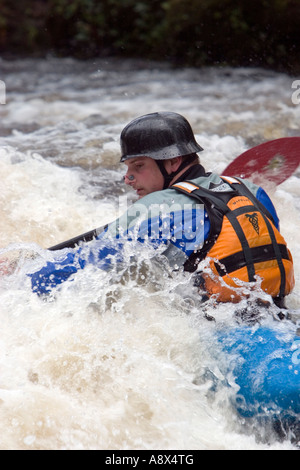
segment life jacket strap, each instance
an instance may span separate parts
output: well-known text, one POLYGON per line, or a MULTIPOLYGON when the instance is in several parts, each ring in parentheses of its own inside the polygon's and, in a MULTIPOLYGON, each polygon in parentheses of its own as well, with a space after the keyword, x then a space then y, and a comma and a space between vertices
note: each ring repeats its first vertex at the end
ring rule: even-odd
MULTIPOLYGON (((237 218, 237 213, 236 215, 234 211, 227 213, 226 215, 234 230, 241 244, 242 248, 241 252, 244 257, 245 263, 248 273, 249 282, 255 282, 255 271, 254 262, 251 249, 247 239, 244 232, 241 227, 237 218)), ((253 206, 252 209, 253 211, 253 206)))
MULTIPOLYGON (((245 259, 242 251, 236 253, 220 259, 218 263, 215 263, 215 266, 220 276, 224 276, 244 267, 245 267, 245 259)), ((274 247, 272 244, 251 248, 251 252, 252 258, 254 263, 258 263, 277 259, 274 247)), ((282 244, 278 244, 283 259, 289 260, 289 254, 286 246, 282 244)))

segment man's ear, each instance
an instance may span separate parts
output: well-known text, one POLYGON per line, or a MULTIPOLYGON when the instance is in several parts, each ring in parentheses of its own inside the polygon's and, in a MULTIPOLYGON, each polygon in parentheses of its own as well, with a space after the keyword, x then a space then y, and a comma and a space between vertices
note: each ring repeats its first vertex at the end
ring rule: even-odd
POLYGON ((178 156, 168 160, 166 160, 165 164, 165 168, 168 174, 172 174, 172 173, 177 171, 180 166, 182 162, 182 156, 178 156))

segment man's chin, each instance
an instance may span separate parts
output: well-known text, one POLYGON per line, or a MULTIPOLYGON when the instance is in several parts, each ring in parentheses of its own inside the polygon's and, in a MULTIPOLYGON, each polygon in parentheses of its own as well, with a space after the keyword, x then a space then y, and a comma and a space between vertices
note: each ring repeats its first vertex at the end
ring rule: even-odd
POLYGON ((137 190, 136 193, 138 197, 138 199, 140 199, 146 195, 147 193, 147 192, 141 189, 139 190, 137 190))

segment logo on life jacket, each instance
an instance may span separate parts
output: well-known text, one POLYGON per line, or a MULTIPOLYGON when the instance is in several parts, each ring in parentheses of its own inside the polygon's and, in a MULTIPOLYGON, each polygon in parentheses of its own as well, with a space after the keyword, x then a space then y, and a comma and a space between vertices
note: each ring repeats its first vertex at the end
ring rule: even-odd
POLYGON ((254 214, 245 214, 249 221, 252 225, 257 234, 259 234, 259 230, 258 217, 257 213, 252 213, 254 214))

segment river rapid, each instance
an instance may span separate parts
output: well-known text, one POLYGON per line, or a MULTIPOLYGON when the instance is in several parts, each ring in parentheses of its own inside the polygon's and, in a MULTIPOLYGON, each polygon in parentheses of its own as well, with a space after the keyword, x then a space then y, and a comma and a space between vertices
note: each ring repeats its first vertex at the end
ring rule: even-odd
MULTIPOLYGON (((114 220, 134 199, 123 183, 124 166, 120 165, 119 134, 130 120, 140 115, 157 111, 172 111, 181 113, 190 121, 199 143, 206 150, 199 155, 206 170, 220 173, 238 155, 247 149, 264 141, 287 136, 299 136, 300 106, 292 102, 292 76, 259 69, 234 68, 173 69, 165 64, 110 59, 82 61, 49 57, 45 59, 0 60, 0 78, 5 85, 5 103, 0 104, 0 214, 1 218, 0 257, 6 257, 17 266, 11 276, 0 276, 0 449, 227 449, 295 449, 289 437, 280 440, 274 431, 239 417, 231 403, 232 388, 220 386, 212 393, 212 382, 216 379, 224 383, 219 364, 211 355, 213 331, 217 324, 234 322, 233 305, 208 306, 204 312, 194 290, 192 279, 187 275, 167 276, 149 261, 147 250, 135 249, 140 265, 147 268, 121 278, 115 272, 107 273, 88 267, 46 300, 33 294, 27 273, 36 269, 51 256, 48 247, 114 220), (206 320, 212 315, 216 322, 206 320)), ((283 233, 294 256, 296 285, 286 304, 296 315, 300 308, 300 170, 279 186, 266 188, 277 209, 283 233)))

